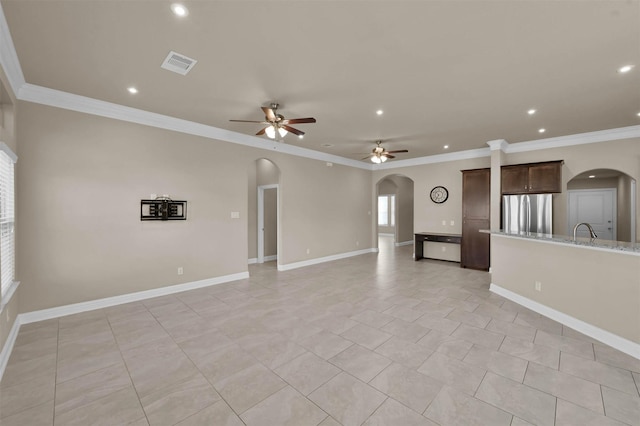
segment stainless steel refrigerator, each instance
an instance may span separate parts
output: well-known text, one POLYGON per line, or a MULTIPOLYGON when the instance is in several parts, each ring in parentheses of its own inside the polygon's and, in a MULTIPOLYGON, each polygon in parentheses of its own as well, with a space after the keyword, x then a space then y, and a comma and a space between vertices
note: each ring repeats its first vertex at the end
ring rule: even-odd
POLYGON ((533 233, 552 234, 552 194, 527 194, 523 195, 503 195, 503 231, 509 233, 533 233))

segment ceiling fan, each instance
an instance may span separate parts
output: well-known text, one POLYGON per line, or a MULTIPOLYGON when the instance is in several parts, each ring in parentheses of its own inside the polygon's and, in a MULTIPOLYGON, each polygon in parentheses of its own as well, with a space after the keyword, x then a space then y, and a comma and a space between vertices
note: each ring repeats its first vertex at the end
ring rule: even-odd
POLYGON ((315 118, 303 118, 285 119, 285 117, 277 112, 279 105, 278 103, 271 103, 270 107, 261 107, 261 108, 265 114, 265 118, 263 121, 241 120, 229 120, 232 122, 242 122, 267 124, 267 126, 256 133, 256 135, 261 135, 266 134, 269 138, 274 139, 276 138, 276 133, 283 137, 289 132, 290 132, 302 138, 305 133, 304 132, 290 126, 292 124, 313 123, 317 122, 315 118))
POLYGON ((363 158, 362 160, 369 159, 374 163, 379 164, 387 161, 387 159, 392 159, 396 157, 390 154, 401 153, 405 153, 409 150, 400 150, 388 151, 381 146, 382 141, 378 140, 376 143, 376 147, 373 149, 371 154, 363 158))

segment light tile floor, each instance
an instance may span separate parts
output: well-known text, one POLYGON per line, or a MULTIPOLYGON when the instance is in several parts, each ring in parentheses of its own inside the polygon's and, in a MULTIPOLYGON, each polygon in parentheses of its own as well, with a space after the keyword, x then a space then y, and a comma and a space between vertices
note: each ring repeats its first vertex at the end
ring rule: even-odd
POLYGON ((250 279, 22 326, 0 386, 0 424, 4 426, 75 425, 262 425, 266 426, 343 425, 465 425, 640 425, 640 362, 488 291, 490 274, 460 268, 458 264, 428 260, 413 262, 410 246, 394 248, 389 239, 381 238, 380 252, 280 273, 273 263, 250 266, 250 279))

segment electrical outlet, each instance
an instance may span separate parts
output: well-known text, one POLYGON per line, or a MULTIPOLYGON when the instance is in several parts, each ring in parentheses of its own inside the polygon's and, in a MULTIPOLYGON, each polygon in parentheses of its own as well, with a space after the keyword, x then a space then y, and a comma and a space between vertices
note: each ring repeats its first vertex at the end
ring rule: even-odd
POLYGON ((445 226, 446 226, 446 220, 442 220, 442 225, 445 226))
POLYGON ((183 275, 183 267, 178 267, 177 270, 177 274, 179 275, 183 275))
POLYGON ((535 290, 541 292, 541 282, 539 281, 535 281, 535 290))
POLYGON ((356 241, 356 246, 359 246, 359 241, 356 241))
POLYGON ((310 254, 310 249, 308 248, 307 247, 306 254, 310 254))
POLYGON ((455 224, 454 220, 451 220, 450 222, 450 226, 454 226, 454 222, 455 224))
POLYGON ((444 246, 441 247, 442 252, 446 252, 446 247, 444 246))

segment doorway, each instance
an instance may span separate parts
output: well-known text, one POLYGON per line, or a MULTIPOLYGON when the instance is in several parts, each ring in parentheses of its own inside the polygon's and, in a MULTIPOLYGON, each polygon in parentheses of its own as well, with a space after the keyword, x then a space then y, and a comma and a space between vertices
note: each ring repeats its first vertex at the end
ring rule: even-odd
POLYGON ((262 263, 277 260, 277 239, 278 231, 277 227, 278 221, 278 185, 263 185, 258 187, 258 246, 257 263, 262 263))
MULTIPOLYGON (((637 207, 636 190, 636 180, 626 173, 613 169, 592 169, 579 173, 567 182, 567 234, 571 234, 576 223, 586 222, 594 226, 595 231, 599 239, 632 242, 636 240, 637 207)), ((586 227, 581 227, 577 235, 587 236, 586 227)))
MULTIPOLYGON (((616 207, 616 189, 612 188, 608 189, 580 190, 569 190, 568 193, 569 204, 568 217, 569 218, 568 229, 572 231, 575 225, 579 223, 588 223, 591 225, 599 239, 606 240, 617 240, 616 207)), ((577 236, 588 238, 589 234, 587 227, 580 227, 577 231, 577 236)))
POLYGON ((402 175, 390 175, 381 179, 376 185, 376 194, 377 198, 376 207, 376 228, 378 235, 391 237, 394 246, 413 245, 414 203, 414 183, 412 179, 402 175))

